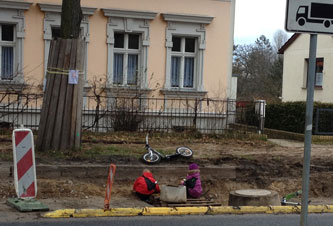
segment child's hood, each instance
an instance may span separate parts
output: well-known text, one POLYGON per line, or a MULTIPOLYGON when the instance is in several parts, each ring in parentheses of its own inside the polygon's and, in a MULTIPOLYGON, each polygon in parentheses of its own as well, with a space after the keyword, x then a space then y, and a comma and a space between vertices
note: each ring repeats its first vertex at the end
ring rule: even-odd
POLYGON ((153 178, 153 174, 150 172, 144 172, 143 175, 144 176, 148 178, 153 178))

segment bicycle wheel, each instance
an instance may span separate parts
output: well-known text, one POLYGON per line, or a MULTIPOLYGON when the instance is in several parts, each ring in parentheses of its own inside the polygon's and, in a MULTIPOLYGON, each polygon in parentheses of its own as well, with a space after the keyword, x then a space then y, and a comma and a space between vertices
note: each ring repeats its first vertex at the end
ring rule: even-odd
POLYGON ((159 162, 160 162, 161 158, 160 156, 155 153, 149 154, 151 153, 145 153, 142 157, 143 162, 147 164, 155 164, 159 162))
POLYGON ((187 158, 191 158, 193 154, 193 152, 190 148, 183 146, 182 147, 178 147, 176 150, 176 153, 180 154, 181 156, 187 158))

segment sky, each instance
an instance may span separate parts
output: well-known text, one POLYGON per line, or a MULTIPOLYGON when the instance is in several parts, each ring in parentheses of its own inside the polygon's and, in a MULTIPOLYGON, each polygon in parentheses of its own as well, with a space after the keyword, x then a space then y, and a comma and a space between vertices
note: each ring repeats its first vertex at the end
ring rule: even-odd
MULTIPOLYGON (((234 39, 234 44, 253 44, 258 37, 265 35, 272 43, 274 34, 278 29, 285 31, 284 27, 285 19, 286 4, 286 0, 236 0, 235 30, 234 39)), ((288 33, 289 38, 293 33, 288 33)))

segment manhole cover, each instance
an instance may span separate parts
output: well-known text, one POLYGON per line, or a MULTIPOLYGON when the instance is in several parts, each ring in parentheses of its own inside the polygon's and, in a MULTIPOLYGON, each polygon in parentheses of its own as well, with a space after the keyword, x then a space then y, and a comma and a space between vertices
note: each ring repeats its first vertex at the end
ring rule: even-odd
POLYGON ((271 192, 267 190, 257 189, 248 189, 244 190, 236 190, 235 193, 239 195, 252 196, 266 196, 271 194, 271 192))

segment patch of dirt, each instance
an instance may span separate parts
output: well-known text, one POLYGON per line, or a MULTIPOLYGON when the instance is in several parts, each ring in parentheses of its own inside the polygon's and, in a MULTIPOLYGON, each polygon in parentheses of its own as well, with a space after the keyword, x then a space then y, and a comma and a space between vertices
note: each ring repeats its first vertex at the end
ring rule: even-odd
MULTIPOLYGON (((197 162, 202 167, 213 165, 231 164, 237 166, 236 179, 229 179, 213 180, 202 178, 205 195, 212 197, 224 205, 228 203, 229 192, 233 190, 255 188, 276 190, 282 196, 301 189, 302 185, 303 151, 302 143, 294 144, 290 146, 278 145, 268 141, 254 140, 220 139, 222 138, 178 139, 173 136, 160 137, 155 135, 151 140, 151 144, 154 148, 173 151, 179 146, 188 146, 195 152, 191 161, 197 162)), ((105 184, 106 180, 78 178, 72 178, 64 180, 60 179, 55 180, 43 179, 38 180, 38 199, 55 199, 61 202, 68 200, 82 200, 65 205, 75 207, 93 204, 102 207, 102 202, 105 192, 105 184), (98 198, 98 204, 91 200, 98 198)), ((316 204, 331 204, 333 196, 333 145, 313 145, 311 155, 310 199, 316 204)), ((145 205, 131 193, 133 181, 122 181, 114 184, 112 194, 112 205, 120 207, 145 205)), ((95 142, 103 148, 111 145, 113 140, 116 145, 122 142, 123 147, 142 149, 144 154, 144 134, 136 137, 121 135, 117 138, 89 136, 86 140, 91 140, 91 143, 83 144, 93 148, 95 142)), ((8 177, 0 180, 0 200, 4 200, 8 197, 16 195, 12 179, 8 177)), ((128 164, 139 164, 138 158, 113 155, 91 160, 95 162, 112 162, 128 164)), ((10 150, 10 142, 1 142, 0 151, 7 154, 10 150)), ((168 168, 174 164, 188 164, 188 161, 178 160, 177 161, 160 163, 168 168)), ((49 161, 56 164, 51 158, 43 161, 49 161)), ((173 178, 173 175, 165 175, 166 178, 173 178)), ((56 159, 57 164, 64 161, 56 159)), ((83 161, 79 157, 77 161, 83 161)), ((179 178, 174 178, 175 182, 179 178)))

